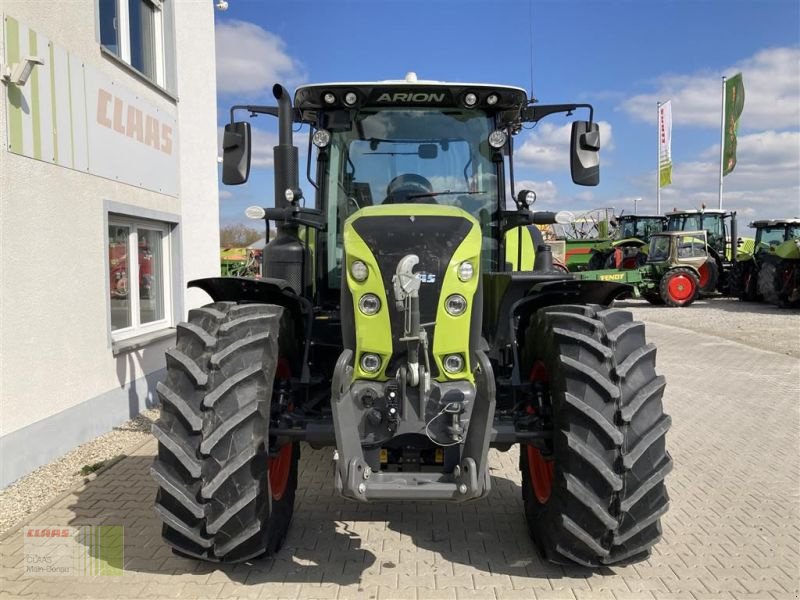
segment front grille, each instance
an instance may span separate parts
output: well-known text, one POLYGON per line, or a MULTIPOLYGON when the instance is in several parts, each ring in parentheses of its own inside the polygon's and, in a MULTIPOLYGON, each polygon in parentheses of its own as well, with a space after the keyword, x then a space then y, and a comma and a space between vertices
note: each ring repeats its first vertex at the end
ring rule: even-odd
MULTIPOLYGON (((444 276, 453 254, 466 237, 473 225, 468 219, 461 217, 439 216, 406 216, 392 215, 363 217, 353 222, 353 227, 371 250, 379 265, 388 303, 393 343, 393 354, 390 364, 390 376, 394 374, 396 367, 404 357, 405 345, 398 340, 403 334, 403 311, 396 308, 392 279, 400 260, 411 253, 419 256, 419 263, 414 269, 415 273, 422 274, 420 292, 420 322, 424 324, 435 322, 444 276)), ((432 326, 426 328, 429 338, 429 350, 432 346, 435 330, 432 326)), ((435 363, 431 359, 431 365, 435 372, 435 363)))

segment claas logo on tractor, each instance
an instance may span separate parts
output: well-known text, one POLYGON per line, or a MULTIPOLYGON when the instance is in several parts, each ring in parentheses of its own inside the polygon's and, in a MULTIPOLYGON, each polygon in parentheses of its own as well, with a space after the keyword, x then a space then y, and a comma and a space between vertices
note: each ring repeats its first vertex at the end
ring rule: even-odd
POLYGON ((274 150, 274 206, 247 208, 247 216, 278 228, 262 253, 262 278, 224 277, 192 281, 213 299, 213 304, 189 311, 189 322, 177 325, 177 346, 167 352, 167 376, 157 387, 162 409, 153 431, 160 448, 151 472, 159 487, 156 503, 165 542, 183 555, 216 562, 241 562, 278 551, 290 525, 297 487, 307 475, 299 467, 300 442, 331 448, 335 465, 331 484, 341 496, 358 502, 421 501, 466 502, 491 493, 490 449, 519 452, 524 506, 531 535, 547 559, 595 567, 643 559, 660 537, 659 518, 668 507, 664 479, 672 465, 664 443, 670 420, 662 411, 663 378, 654 374, 655 355, 629 313, 605 308, 631 287, 613 281, 578 281, 557 263, 537 226, 569 221, 571 214, 535 210, 536 190, 506 190, 514 153, 509 139, 543 119, 574 115, 569 150, 572 179, 578 185, 598 185, 600 134, 591 104, 533 104, 523 88, 505 85, 419 81, 411 73, 402 81, 302 85, 293 94, 276 84, 274 106, 234 105, 223 139, 223 183, 240 186, 249 179, 252 139, 248 116, 267 114, 278 119, 278 144, 274 150), (305 166, 300 166, 292 132, 306 126, 313 147, 305 166), (575 368, 563 369, 564 361, 577 356, 575 368), (624 387, 618 373, 628 364, 624 387))

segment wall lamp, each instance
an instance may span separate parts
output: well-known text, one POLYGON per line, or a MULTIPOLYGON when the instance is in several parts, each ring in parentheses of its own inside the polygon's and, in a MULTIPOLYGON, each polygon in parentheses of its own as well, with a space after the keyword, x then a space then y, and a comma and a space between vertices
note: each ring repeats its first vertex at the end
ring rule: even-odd
POLYGON ((19 63, 15 63, 11 65, 0 65, 0 79, 6 84, 10 83, 20 87, 26 84, 33 70, 34 66, 39 65, 44 65, 44 60, 37 56, 26 56, 19 63))

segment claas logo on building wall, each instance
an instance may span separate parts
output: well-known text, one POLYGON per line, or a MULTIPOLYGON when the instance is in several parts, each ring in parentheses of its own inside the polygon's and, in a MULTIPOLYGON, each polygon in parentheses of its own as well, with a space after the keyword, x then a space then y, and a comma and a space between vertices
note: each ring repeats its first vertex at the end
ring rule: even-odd
POLYGON ((168 155, 172 154, 173 147, 172 140, 172 127, 162 122, 157 118, 128 103, 100 87, 98 91, 97 110, 97 120, 98 124, 153 148, 161 151, 168 155))

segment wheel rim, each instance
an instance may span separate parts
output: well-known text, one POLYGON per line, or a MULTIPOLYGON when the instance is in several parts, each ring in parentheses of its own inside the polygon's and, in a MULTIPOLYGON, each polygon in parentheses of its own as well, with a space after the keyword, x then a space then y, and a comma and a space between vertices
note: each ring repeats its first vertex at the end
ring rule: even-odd
POLYGON ((667 284, 667 289, 670 296, 674 301, 680 302, 684 302, 692 298, 695 292, 694 283, 687 275, 679 274, 670 278, 667 284))
POLYGON ((708 283, 710 278, 710 274, 708 264, 704 263, 698 270, 699 274, 699 286, 704 289, 708 283))
MULTIPOLYGON (((268 473, 271 494, 274 501, 280 500, 283 496, 287 487, 291 471, 293 450, 292 443, 287 443, 281 447, 277 457, 268 457, 268 473)), ((291 377, 291 370, 288 361, 284 358, 280 358, 276 366, 275 380, 288 379, 291 377)))
POLYGON ((281 448, 277 457, 271 457, 268 459, 269 479, 271 494, 274 501, 280 500, 283 496, 288 485, 292 462, 292 443, 287 443, 281 448))
MULTIPOLYGON (((551 494, 554 475, 554 464, 552 460, 545 460, 539 449, 531 445, 527 445, 528 474, 533 488, 534 494, 539 502, 543 504, 547 502, 551 494)), ((549 383, 549 375, 543 361, 535 361, 529 377, 530 382, 535 383, 549 383)))

